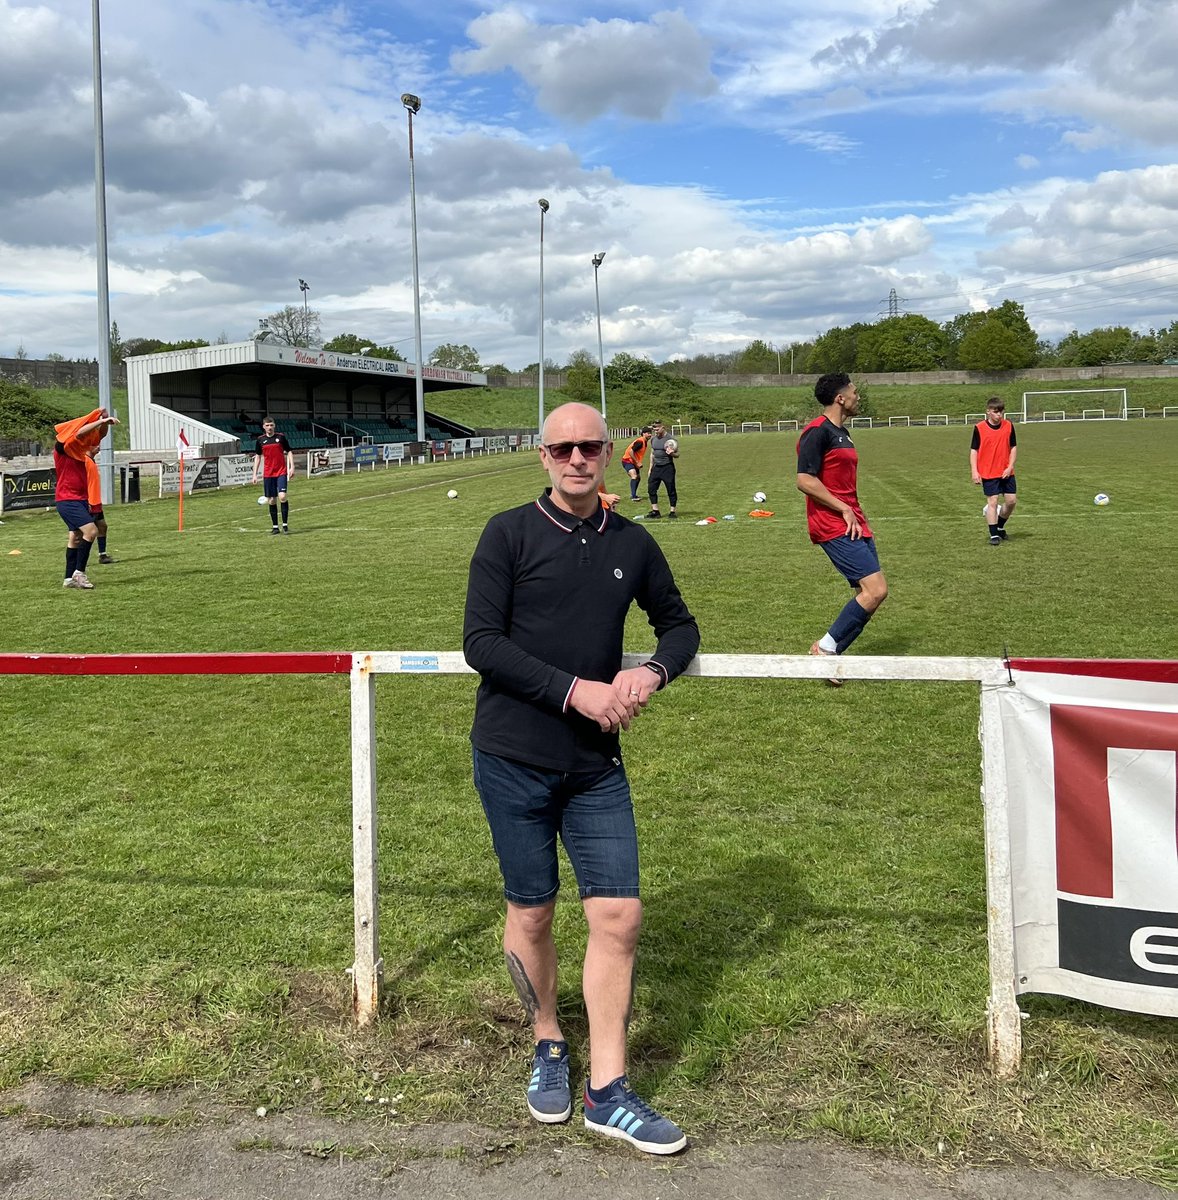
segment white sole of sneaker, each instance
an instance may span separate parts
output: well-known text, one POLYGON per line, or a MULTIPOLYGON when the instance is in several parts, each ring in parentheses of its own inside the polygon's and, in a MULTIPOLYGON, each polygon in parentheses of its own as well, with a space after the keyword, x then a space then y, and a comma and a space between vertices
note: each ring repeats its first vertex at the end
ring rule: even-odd
POLYGON ((564 1112, 559 1114, 545 1113, 538 1110, 528 1103, 528 1108, 531 1115, 536 1121, 545 1124, 551 1124, 562 1123, 568 1121, 572 1113, 572 1106, 571 1102, 564 1112))
POLYGON ((586 1129, 610 1137, 624 1141, 645 1153, 657 1155, 670 1155, 678 1152, 686 1147, 688 1139, 685 1135, 673 1143, 657 1143, 645 1142, 630 1135, 618 1128, 592 1122, 586 1118, 585 1123, 586 1129))

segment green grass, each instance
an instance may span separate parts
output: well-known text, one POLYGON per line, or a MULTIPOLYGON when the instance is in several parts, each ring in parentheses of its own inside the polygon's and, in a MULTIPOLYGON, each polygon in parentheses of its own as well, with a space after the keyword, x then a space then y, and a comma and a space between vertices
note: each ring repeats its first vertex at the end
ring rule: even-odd
MULTIPOLYGON (((0 686, 0 1088, 36 1076, 119 1090, 187 1085, 246 1108, 304 1106, 357 1117, 396 1108, 398 1121, 475 1119, 527 1140, 520 1095, 529 1037, 501 964, 499 883, 468 765, 473 678, 384 678, 378 683, 377 731, 386 1013, 373 1031, 351 1029, 345 968, 352 958, 348 684, 342 678, 8 678, 0 686)), ((661 696, 625 739, 642 840, 646 909, 633 1040, 633 1076, 700 1140, 828 1135, 934 1161, 1062 1163, 1178 1185, 1178 1055, 1172 1023, 1045 997, 1024 997, 1026 1064, 1012 1084, 995 1084, 985 1064, 986 942, 976 689, 966 685, 853 684, 837 692, 804 682, 683 679, 661 696)), ((94 593, 61 590, 63 530, 54 513, 11 515, 0 529, 1 646, 27 652, 459 648, 466 563, 488 515, 535 495, 544 479, 530 454, 298 482, 292 492, 292 537, 272 540, 252 489, 189 498, 180 535, 175 500, 110 510, 112 567, 94 566, 94 593)), ((888 654, 1174 657, 1172 566, 1178 558, 1178 500, 1171 485, 1178 421, 1020 428, 1020 505, 1006 546, 988 547, 963 429, 857 430, 863 496, 893 593, 858 648, 888 654)), ((653 527, 700 622, 706 653, 795 653, 804 650, 843 604, 846 588, 807 537, 792 474, 794 437, 768 434, 685 439, 679 475, 683 521, 653 527), (773 520, 747 520, 756 488, 767 490, 773 520), (695 518, 729 513, 739 519, 697 529, 695 518)), ((558 905, 562 1018, 583 1064, 585 1035, 577 971, 585 933, 574 891, 558 905)), ((634 651, 651 646, 640 616, 626 639, 634 651)), ((584 1136, 572 1127, 544 1135, 571 1143, 584 1136)))

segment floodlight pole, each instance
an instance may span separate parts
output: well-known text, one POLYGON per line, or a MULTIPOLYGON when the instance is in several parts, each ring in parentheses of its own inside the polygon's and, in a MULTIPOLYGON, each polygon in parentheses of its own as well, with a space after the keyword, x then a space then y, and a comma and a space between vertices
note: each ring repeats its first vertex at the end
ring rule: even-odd
MULTIPOLYGON (((92 0, 93 107, 94 115, 97 293, 99 334, 97 355, 99 406, 117 417, 112 406, 111 375, 111 329, 109 299, 107 226, 105 183, 100 22, 100 0, 92 0)), ((103 504, 114 503, 114 464, 112 427, 108 426, 101 441, 97 458, 103 504)))
POLYGON ((600 300, 598 280, 598 270, 605 256, 605 251, 594 254, 592 258, 594 273, 596 314, 599 349, 599 366, 600 400, 601 414, 604 420, 606 416, 606 400, 600 300))
POLYGON ((539 267, 539 360, 538 373, 539 377, 538 396, 538 435, 542 437, 544 421, 544 258, 544 217, 550 206, 547 199, 541 198, 537 201, 540 209, 539 267))
POLYGON ((309 313, 308 300, 309 284, 304 279, 299 278, 299 286, 303 296, 304 308, 304 327, 303 334, 305 347, 310 348, 309 333, 309 313))
POLYGON ((424 405, 423 360, 421 329, 420 286, 417 223, 415 187, 415 170, 413 128, 413 117, 421 109, 420 97, 410 93, 403 93, 400 99, 407 112, 410 197, 411 205, 411 238, 414 305, 415 375, 415 401, 417 432, 417 440, 424 444, 426 440, 426 426, 424 405))

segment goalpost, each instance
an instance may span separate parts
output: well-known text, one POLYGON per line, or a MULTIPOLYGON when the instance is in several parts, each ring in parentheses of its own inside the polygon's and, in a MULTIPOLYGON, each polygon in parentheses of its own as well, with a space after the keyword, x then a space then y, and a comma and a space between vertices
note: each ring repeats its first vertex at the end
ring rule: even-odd
POLYGON ((1127 388, 1113 388, 1064 389, 1049 391, 1029 391, 1022 394, 1022 421, 1035 420, 1128 419, 1129 412, 1127 388), (1104 404, 1099 408, 1082 400, 1078 410, 1060 406, 1060 398, 1067 396, 1077 396, 1087 398, 1110 396, 1114 401, 1113 405, 1104 404))

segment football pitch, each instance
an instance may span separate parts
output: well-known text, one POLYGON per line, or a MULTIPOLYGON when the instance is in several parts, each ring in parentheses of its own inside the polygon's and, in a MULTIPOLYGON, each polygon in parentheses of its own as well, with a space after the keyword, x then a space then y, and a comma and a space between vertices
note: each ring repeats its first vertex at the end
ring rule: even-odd
MULTIPOLYGON (((112 1089, 189 1086, 237 1105, 311 1108, 398 1121, 470 1120, 522 1134, 529 1036, 502 964, 500 884, 470 773, 468 741, 475 677, 382 677, 376 691, 385 1014, 373 1030, 352 1030, 346 969, 352 960, 351 775, 346 677, 3 678, 0 697, 0 1089, 36 1075, 112 1089)), ((996 1084, 985 1066, 986 920, 976 686, 854 682, 836 691, 808 681, 679 679, 622 740, 639 820, 646 922, 640 947, 631 1075, 695 1139, 831 1135, 933 1160, 1062 1163, 1178 1185, 1178 1060, 1173 1023, 1047 997, 1024 997, 1024 1067, 1014 1083, 996 1084)), ((94 592, 62 590, 64 528, 55 513, 8 515, 0 529, 0 649, 27 652, 459 650, 467 563, 488 516, 534 497, 546 479, 531 453, 295 481, 288 537, 274 537, 252 488, 187 497, 181 534, 175 499, 109 508, 111 567, 91 563, 94 592)), ((1019 426, 1019 506, 1003 546, 989 546, 963 428, 857 429, 860 489, 892 593, 854 649, 862 654, 1175 658, 1178 420, 1019 426)), ((802 498, 793 485, 794 433, 683 438, 678 521, 652 524, 711 653, 804 653, 845 602, 847 588, 805 533, 802 498), (773 518, 749 519, 759 489, 773 518)), ((583 924, 569 871, 558 909, 562 1019, 581 1065, 586 1032, 578 989, 583 924)), ((638 514, 617 461, 606 474, 625 516, 638 514)), ((640 612, 627 630, 629 651, 654 647, 640 612)))

